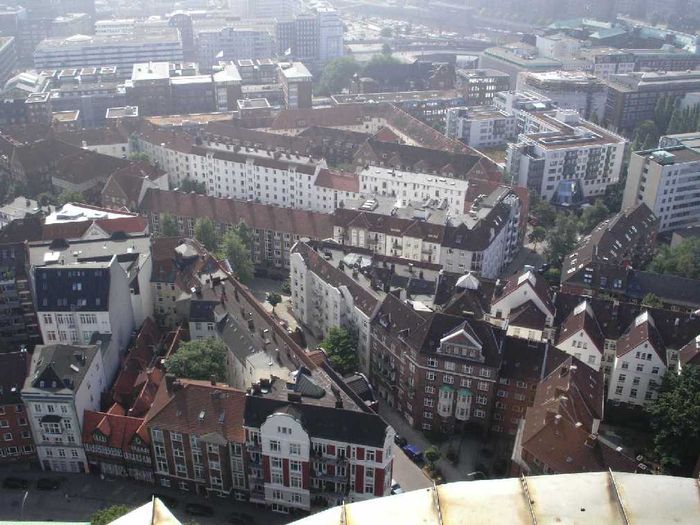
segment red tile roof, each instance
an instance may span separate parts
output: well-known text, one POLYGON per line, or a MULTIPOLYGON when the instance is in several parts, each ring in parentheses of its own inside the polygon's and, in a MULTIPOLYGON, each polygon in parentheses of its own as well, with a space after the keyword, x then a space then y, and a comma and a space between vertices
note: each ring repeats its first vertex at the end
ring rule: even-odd
POLYGON ((359 193, 359 176, 355 173, 326 169, 321 169, 318 174, 315 183, 316 186, 324 187, 340 191, 359 193))
POLYGON ((627 332, 618 339, 616 351, 617 357, 621 357, 634 350, 644 343, 648 343, 651 348, 655 351, 663 363, 667 363, 666 347, 662 338, 655 326, 654 321, 650 313, 647 311, 639 315, 630 326, 627 332))
POLYGON ((521 273, 513 275, 507 282, 501 294, 494 298, 492 302, 495 303, 525 286, 530 286, 543 303, 553 315, 554 307, 551 301, 548 285, 545 279, 531 270, 527 270, 521 273))
POLYGON ((601 356, 604 350, 605 338, 598 322, 590 306, 587 301, 583 301, 578 307, 571 312, 562 325, 558 336, 557 345, 561 344, 581 331, 585 332, 595 345, 601 356))
POLYGON ((687 344, 681 348, 679 353, 680 361, 683 366, 688 365, 700 366, 700 335, 698 335, 687 344))
POLYGON ((82 440, 84 444, 94 444, 105 445, 114 448, 120 449, 125 452, 128 452, 134 438, 137 434, 146 445, 151 442, 149 436, 145 429, 143 418, 138 418, 112 413, 96 412, 87 410, 84 412, 82 440), (107 438, 107 442, 104 443, 95 439, 95 434, 98 432, 107 438))

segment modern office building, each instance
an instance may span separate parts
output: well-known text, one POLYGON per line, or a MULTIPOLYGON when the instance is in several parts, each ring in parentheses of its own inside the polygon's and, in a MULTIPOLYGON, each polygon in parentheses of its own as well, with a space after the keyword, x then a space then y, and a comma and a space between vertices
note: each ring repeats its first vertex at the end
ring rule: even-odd
POLYGON ((508 74, 502 71, 490 69, 456 69, 454 87, 461 92, 467 106, 482 106, 492 104, 496 93, 509 90, 511 80, 508 74))
POLYGON ((447 110, 445 134, 449 137, 459 140, 474 148, 485 147, 496 147, 504 144, 509 140, 517 137, 516 117, 492 106, 475 106, 473 107, 461 107, 451 108, 447 110))

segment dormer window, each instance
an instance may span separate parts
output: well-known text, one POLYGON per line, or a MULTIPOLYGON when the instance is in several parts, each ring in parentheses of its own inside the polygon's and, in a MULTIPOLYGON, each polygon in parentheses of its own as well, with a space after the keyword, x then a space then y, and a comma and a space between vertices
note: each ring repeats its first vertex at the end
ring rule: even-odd
POLYGON ((107 442, 107 437, 103 435, 103 434, 99 432, 95 432, 92 437, 96 440, 94 441, 103 442, 107 442))

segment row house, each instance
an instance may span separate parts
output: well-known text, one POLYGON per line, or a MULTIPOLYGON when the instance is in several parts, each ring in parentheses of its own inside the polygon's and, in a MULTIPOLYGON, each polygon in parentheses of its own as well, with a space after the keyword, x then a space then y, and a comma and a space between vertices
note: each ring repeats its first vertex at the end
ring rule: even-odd
MULTIPOLYGON (((10 346, 14 346, 41 343, 40 334, 39 334, 27 267, 27 258, 25 240, 27 236, 22 237, 21 232, 18 232, 18 239, 23 239, 16 242, 0 242, 0 343, 10 346)), ((24 220, 13 221, 13 225, 24 220)), ((9 237, 11 232, 7 232, 9 237)))
POLYGON ((358 336, 358 359, 360 367, 366 374, 369 370, 370 321, 380 301, 379 297, 361 285, 346 272, 356 271, 334 266, 324 255, 304 242, 298 241, 292 248, 290 275, 291 303, 294 317, 321 339, 328 335, 331 328, 342 326, 358 336))
POLYGON ((36 455, 27 414, 21 397, 21 393, 27 374, 30 355, 24 349, 20 351, 0 353, 0 367, 3 371, 0 378, 0 464, 16 461, 23 461, 35 459, 36 455))
POLYGON ((415 428, 453 433, 471 423, 485 431, 489 428, 497 388, 498 372, 501 363, 503 338, 493 327, 486 323, 452 315, 416 311, 410 304, 389 293, 372 320, 370 350, 371 362, 369 379, 379 396, 400 413, 415 428))
POLYGON ((125 209, 132 210, 137 210, 149 188, 168 190, 168 176, 162 169, 141 161, 132 163, 124 168, 118 170, 110 175, 101 191, 100 199, 103 206, 112 209, 121 210, 125 209))
POLYGON ((591 306, 588 301, 584 300, 571 312, 560 327, 556 342, 556 348, 576 358, 597 371, 603 367, 605 362, 605 337, 591 306))
POLYGON ((296 241, 303 237, 316 240, 332 237, 332 218, 326 214, 310 211, 285 208, 253 202, 246 202, 178 192, 151 189, 146 194, 141 206, 141 211, 148 216, 152 232, 158 236, 161 232, 161 221, 166 214, 176 218, 180 235, 189 238, 194 237, 194 228, 198 218, 210 218, 222 233, 243 223, 251 230, 251 254, 253 262, 258 266, 268 267, 272 270, 286 270, 289 266, 290 249, 296 241))
POLYGON ((336 506, 348 501, 357 501, 388 495, 391 490, 393 458, 392 450, 394 431, 376 414, 305 403, 291 403, 285 400, 271 399, 254 395, 247 398, 244 419, 247 454, 249 458, 250 501, 265 504, 275 511, 309 511, 314 506, 336 506))
POLYGON ((84 415, 87 410, 99 410, 102 392, 107 388, 102 357, 104 349, 98 345, 84 346, 65 344, 52 344, 35 346, 28 375, 21 392, 21 396, 26 409, 39 461, 43 471, 70 472, 88 472, 88 464, 81 440, 84 415))

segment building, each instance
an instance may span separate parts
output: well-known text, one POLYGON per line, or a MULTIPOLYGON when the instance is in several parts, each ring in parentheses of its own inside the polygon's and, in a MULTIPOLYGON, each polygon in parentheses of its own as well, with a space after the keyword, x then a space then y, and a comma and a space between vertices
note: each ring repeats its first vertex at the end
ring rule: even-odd
POLYGON ((587 119, 592 119, 598 122, 603 122, 607 97, 606 85, 597 77, 581 71, 550 71, 548 72, 524 72, 519 75, 517 85, 517 90, 535 93, 552 101, 559 109, 574 110, 587 119))
MULTIPOLYGON (((455 62, 443 59, 435 60, 430 60, 424 57, 420 57, 410 62, 380 63, 367 63, 363 69, 363 76, 352 78, 350 90, 353 93, 378 93, 396 91, 402 92, 411 91, 438 90, 446 90, 455 88, 455 62)), ((484 93, 488 91, 485 87, 480 91, 484 93)), ((468 71, 464 71, 465 76, 468 71)))
POLYGON ((645 120, 654 119, 654 112, 657 101, 661 96, 672 96, 681 97, 690 92, 698 91, 700 87, 700 71, 671 71, 637 72, 620 75, 613 75, 606 81, 607 89, 607 99, 603 124, 613 131, 631 133, 638 124, 645 120))
POLYGON ((35 458, 35 451, 28 419, 27 413, 20 394, 25 382, 27 375, 30 356, 25 349, 18 351, 0 353, 0 366, 3 370, 2 379, 0 383, 0 431, 3 436, 2 446, 0 446, 0 464, 18 461, 27 461, 35 458))
POLYGON ((448 109, 446 119, 445 132, 447 136, 461 141, 473 148, 486 148, 500 146, 517 137, 516 117, 492 106, 477 106, 475 107, 458 107, 448 109))
POLYGON ((579 473, 612 469, 625 472, 636 472, 639 462, 627 452, 609 442, 599 435, 600 424, 603 417, 604 398, 604 385, 602 373, 593 370, 574 358, 570 357, 547 375, 537 387, 534 404, 527 412, 518 429, 512 456, 514 470, 526 474, 546 474, 579 473))
POLYGON ((36 201, 25 197, 19 196, 13 200, 0 206, 0 229, 4 228, 9 223, 17 219, 22 219, 28 215, 33 215, 40 214, 41 210, 36 201))
POLYGON ((286 270, 289 266, 290 249, 296 241, 303 237, 315 240, 321 240, 332 237, 333 233, 332 217, 327 214, 293 209, 229 199, 222 199, 192 194, 152 189, 147 192, 139 209, 148 216, 152 231, 157 235, 161 232, 160 222, 165 214, 169 214, 177 220, 181 236, 190 238, 194 237, 194 229, 197 218, 210 218, 221 233, 242 223, 251 228, 252 237, 251 256, 255 265, 286 270))
POLYGON ((518 184, 538 193, 544 199, 563 206, 576 206, 584 201, 603 195, 607 187, 619 180, 626 143, 625 139, 583 119, 575 112, 558 110, 531 116, 541 126, 537 132, 521 134, 517 143, 509 144, 507 156, 507 168, 518 184))
POLYGON ((233 61, 247 59, 263 59, 275 56, 274 50, 273 31, 269 24, 264 23, 259 25, 253 23, 236 25, 230 25, 218 23, 214 26, 199 28, 196 22, 194 28, 194 52, 196 61, 203 70, 207 71, 218 65, 220 60, 233 61))
POLYGON ((51 344, 35 347, 28 376, 22 390, 22 399, 26 408, 39 461, 43 471, 70 472, 88 472, 88 465, 81 439, 85 410, 98 410, 102 393, 107 387, 103 364, 103 349, 100 345, 80 346, 65 344, 51 344))
POLYGON ((14 37, 10 36, 8 37, 0 37, 0 86, 4 86, 7 81, 11 78, 17 63, 17 57, 14 37))
POLYGON ((624 281, 624 275, 628 268, 643 268, 655 254, 658 219, 644 202, 624 210, 597 225, 591 233, 582 239, 576 249, 565 257, 562 265, 561 288, 568 293, 595 294, 596 290, 621 289, 624 281))
POLYGON ((574 357, 594 370, 599 371, 604 364, 605 356, 605 339, 600 326, 590 305, 587 301, 583 300, 569 315, 560 329, 556 342, 556 348, 574 357))
POLYGON ((113 35, 91 36, 79 34, 63 38, 48 38, 40 42, 34 52, 34 67, 38 69, 51 69, 76 68, 89 66, 98 67, 108 64, 115 66, 119 77, 126 78, 132 73, 134 64, 142 63, 146 60, 157 62, 178 62, 183 60, 182 42, 176 29, 156 33, 146 32, 123 35, 119 34, 113 35))
POLYGON ((311 108, 312 104, 312 85, 313 77, 303 63, 299 62, 291 63, 279 63, 279 79, 283 87, 286 108, 291 109, 311 108))
POLYGON ((650 208, 659 219, 659 232, 670 231, 700 225, 700 196, 697 191, 696 180, 700 171, 700 153, 696 148, 680 145, 661 149, 635 152, 631 154, 627 179, 623 196, 623 207, 634 206, 643 203, 650 208))
POLYGON ((130 165, 116 171, 110 175, 101 191, 101 202, 103 206, 116 210, 138 210, 149 189, 167 190, 168 184, 167 175, 164 171, 145 162, 132 162, 130 165))
POLYGON ((502 71, 490 69, 456 69, 454 87, 461 92, 466 106, 486 106, 492 104, 495 94, 502 91, 506 91, 510 89, 510 76, 502 71))
POLYGON ((581 50, 581 58, 588 63, 592 73, 599 78, 608 79, 614 75, 648 71, 684 71, 695 70, 700 64, 700 57, 695 53, 684 51, 668 46, 663 46, 656 49, 639 49, 593 48, 581 50))
POLYGON ((525 44, 519 43, 508 46, 487 48, 482 53, 480 59, 480 66, 486 68, 492 68, 499 71, 508 76, 510 80, 510 87, 503 90, 516 88, 518 74, 522 72, 539 72, 559 70, 562 69, 562 62, 556 59, 538 56, 536 48, 525 44))

